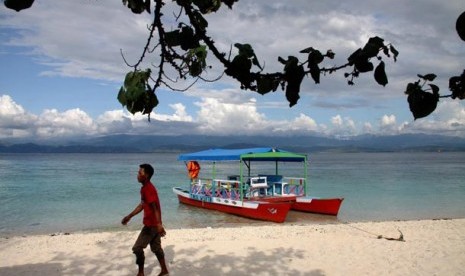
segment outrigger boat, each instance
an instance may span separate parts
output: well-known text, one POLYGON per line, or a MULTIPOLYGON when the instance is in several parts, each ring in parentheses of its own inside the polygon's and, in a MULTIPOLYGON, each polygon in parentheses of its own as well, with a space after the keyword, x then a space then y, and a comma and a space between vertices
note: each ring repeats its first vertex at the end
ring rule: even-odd
POLYGON ((337 215, 343 198, 319 198, 307 196, 307 156, 272 148, 249 148, 245 149, 213 149, 187 154, 181 154, 177 159, 185 162, 190 174, 191 182, 188 189, 177 187, 173 188, 174 193, 177 194, 179 202, 190 205, 224 212, 254 219, 278 222, 284 222, 290 209, 307 212, 331 215, 337 215), (238 161, 240 166, 239 175, 231 175, 227 177, 217 178, 215 164, 222 161, 238 161), (304 174, 299 177, 279 175, 278 166, 279 162, 299 162, 304 164, 304 174), (252 169, 251 164, 256 161, 261 162, 266 161, 275 163, 275 174, 265 174, 251 175, 252 169), (208 161, 213 163, 212 178, 207 179, 198 177, 200 167, 198 161, 203 162, 208 161))

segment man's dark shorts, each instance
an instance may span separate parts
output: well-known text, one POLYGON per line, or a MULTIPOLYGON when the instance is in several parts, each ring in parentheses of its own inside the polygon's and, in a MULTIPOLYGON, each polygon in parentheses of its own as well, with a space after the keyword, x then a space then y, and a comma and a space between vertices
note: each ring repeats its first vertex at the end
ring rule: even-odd
POLYGON ((144 250, 150 243, 151 251, 155 254, 158 260, 163 259, 164 257, 164 252, 161 246, 161 237, 157 231, 156 227, 150 227, 144 226, 141 231, 132 249, 134 254, 136 255, 136 264, 144 264, 145 259, 144 250))

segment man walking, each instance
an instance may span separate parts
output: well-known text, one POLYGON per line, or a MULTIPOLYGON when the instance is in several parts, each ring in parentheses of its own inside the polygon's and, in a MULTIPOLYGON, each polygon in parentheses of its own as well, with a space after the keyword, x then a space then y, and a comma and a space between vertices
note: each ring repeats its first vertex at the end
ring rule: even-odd
POLYGON ((144 211, 143 218, 143 227, 132 249, 136 257, 136 262, 139 270, 137 276, 144 276, 144 264, 145 260, 144 249, 150 244, 151 251, 155 254, 159 262, 161 269, 159 276, 169 274, 165 261, 164 252, 161 246, 161 237, 165 236, 166 232, 162 224, 162 218, 160 204, 157 191, 156 189, 150 180, 154 173, 153 167, 149 164, 141 164, 139 170, 137 178, 139 182, 142 186, 140 191, 141 195, 141 203, 128 215, 122 219, 121 224, 126 225, 132 217, 144 211))

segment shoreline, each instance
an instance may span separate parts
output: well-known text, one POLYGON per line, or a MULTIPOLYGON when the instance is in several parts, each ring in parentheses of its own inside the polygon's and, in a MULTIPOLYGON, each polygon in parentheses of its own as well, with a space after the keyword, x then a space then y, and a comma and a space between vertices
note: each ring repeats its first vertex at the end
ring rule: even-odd
MULTIPOLYGON (((465 220, 465 218, 457 217, 431 218, 405 219, 370 220, 344 221, 331 216, 328 220, 327 216, 311 221, 286 221, 282 223, 275 223, 266 221, 255 220, 232 216, 237 219, 245 219, 247 221, 236 222, 225 222, 214 225, 191 225, 187 227, 179 226, 170 227, 169 225, 165 225, 165 228, 171 231, 186 230, 190 229, 194 230, 205 229, 234 229, 247 227, 288 226, 311 226, 361 224, 382 223, 411 222, 420 221, 437 221, 460 220, 465 220), (252 223, 246 223, 249 219, 252 223)), ((0 232, 0 240, 5 240, 20 237, 24 238, 38 236, 54 236, 80 234, 127 232, 138 232, 142 227, 142 221, 134 220, 129 224, 124 226, 119 223, 111 226, 80 229, 47 230, 16 232, 0 232)))
MULTIPOLYGON (((191 224, 188 226, 174 226, 165 224, 165 228, 172 230, 193 229, 214 228, 216 229, 239 228, 247 226, 254 227, 270 226, 274 225, 279 226, 306 226, 340 224, 375 223, 394 222, 398 222, 438 220, 456 220, 465 219, 465 217, 438 217, 426 218, 388 219, 372 220, 368 219, 352 220, 341 220, 337 217, 309 213, 297 212, 290 212, 286 221, 282 223, 275 223, 267 221, 254 220, 232 215, 227 215, 231 217, 231 221, 217 222, 211 225, 191 224), (303 218, 300 216, 308 216, 303 218)), ((139 231, 142 227, 142 223, 141 218, 133 220, 130 224, 123 226, 118 222, 105 227, 93 227, 81 229, 65 228, 53 230, 48 229, 16 231, 12 230, 4 232, 0 231, 0 240, 17 237, 23 237, 49 235, 51 236, 67 234, 114 232, 139 231)))
MULTIPOLYGON (((165 228, 173 230, 188 229, 201 229, 206 227, 219 228, 240 228, 245 226, 258 227, 272 225, 295 226, 305 226, 335 224, 373 223, 406 221, 449 220, 465 219, 465 217, 459 216, 430 217, 402 218, 387 218, 375 220, 369 218, 365 219, 343 220, 336 216, 332 216, 294 211, 289 213, 287 219, 282 223, 276 223, 265 221, 255 220, 227 214, 222 214, 228 217, 228 220, 218 220, 205 224, 196 224, 190 223, 186 225, 179 225, 165 224, 165 228)), ((139 231, 142 226, 141 218, 136 219, 126 226, 122 226, 117 218, 115 222, 111 225, 82 228, 72 227, 53 227, 57 229, 48 229, 48 227, 41 229, 36 229, 37 225, 31 225, 30 227, 19 230, 11 229, 7 231, 0 229, 0 239, 11 238, 18 236, 26 237, 29 236, 52 235, 79 233, 117 232, 122 231, 139 231)))
MULTIPOLYGON (((185 229, 167 229, 167 236, 161 240, 171 275, 373 275, 465 275, 463 268, 465 264, 465 219, 445 219, 368 222, 344 222, 305 224, 279 224, 213 228, 209 227, 185 229)), ((4 237, 0 237, 0 275, 135 275, 136 269, 131 248, 139 232, 138 230, 118 230, 113 231, 80 232, 4 237)), ((146 248, 146 275, 157 275, 159 270, 155 257, 146 248)))

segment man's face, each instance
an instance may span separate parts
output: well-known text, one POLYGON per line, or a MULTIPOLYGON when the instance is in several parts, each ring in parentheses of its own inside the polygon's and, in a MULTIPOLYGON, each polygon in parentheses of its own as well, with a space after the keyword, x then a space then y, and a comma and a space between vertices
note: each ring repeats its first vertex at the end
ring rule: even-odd
POLYGON ((146 182, 147 178, 147 177, 143 168, 140 168, 138 172, 137 178, 139 183, 143 183, 142 184, 146 182))

